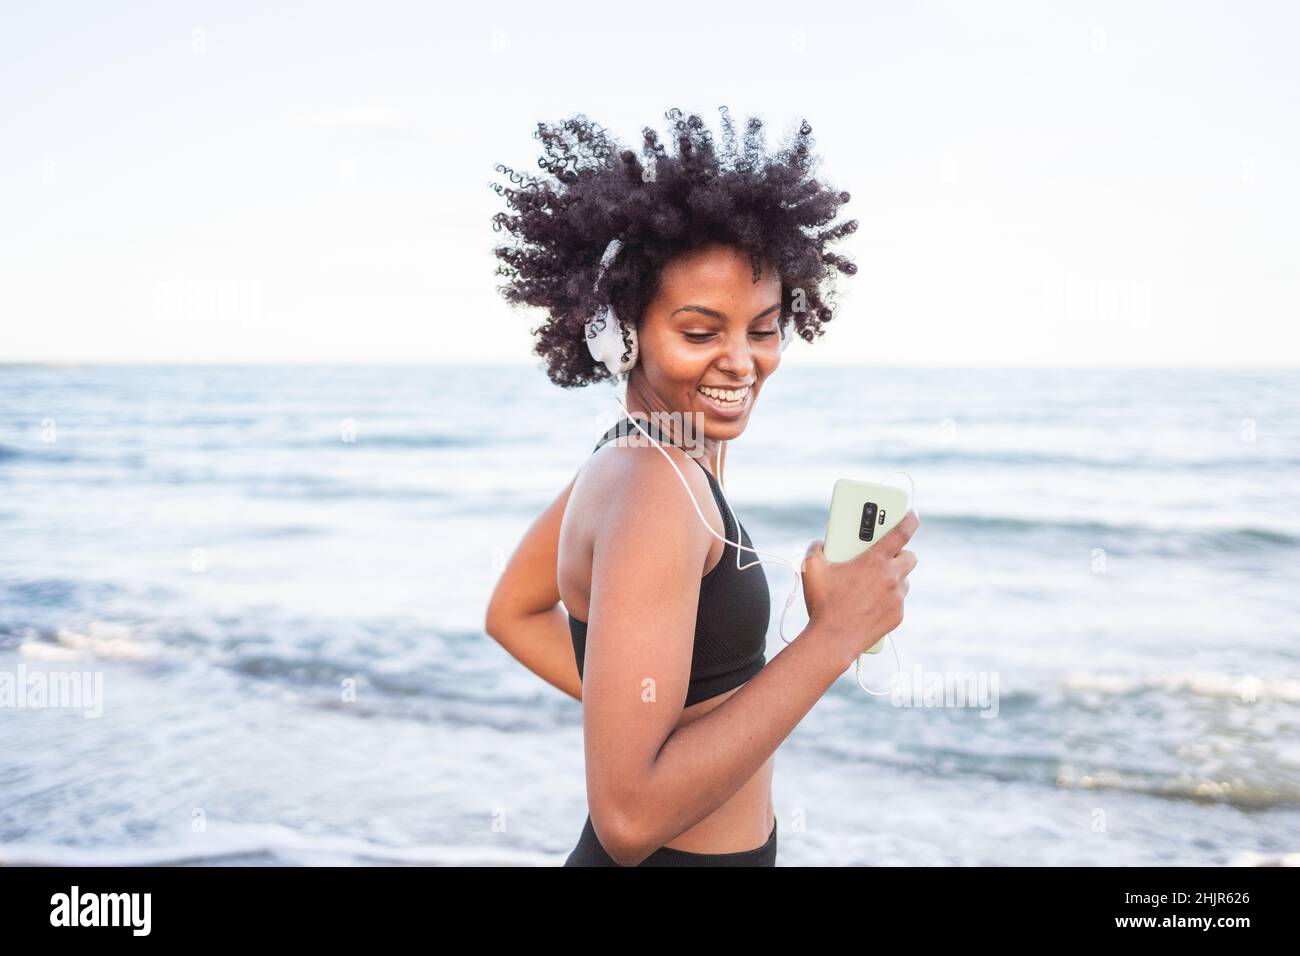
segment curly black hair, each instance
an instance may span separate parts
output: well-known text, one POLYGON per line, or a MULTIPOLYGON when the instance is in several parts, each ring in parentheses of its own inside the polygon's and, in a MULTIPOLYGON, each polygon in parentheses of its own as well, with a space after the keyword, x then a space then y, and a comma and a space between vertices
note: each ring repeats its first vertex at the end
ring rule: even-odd
POLYGON ((519 189, 489 183, 514 212, 493 215, 493 231, 507 230, 516 241, 492 250, 501 261, 495 273, 509 278, 498 290, 509 303, 545 308, 550 318, 531 332, 551 382, 567 389, 614 377, 591 357, 584 340, 584 324, 602 304, 611 304, 617 315, 639 319, 657 292, 661 270, 675 256, 715 240, 750 252, 756 282, 764 259, 773 261, 782 279, 782 316, 793 316, 798 335, 812 343, 833 316, 835 270, 853 276, 856 265, 826 248, 828 244, 857 230, 856 219, 829 225, 850 195, 824 186, 810 176, 818 161, 812 152, 811 126, 805 120, 773 156, 765 155, 763 120, 751 116, 739 147, 727 107, 721 105, 723 142, 719 151, 699 115, 667 111, 677 155, 668 155, 653 128, 643 128, 642 156, 618 147, 601 127, 581 113, 555 126, 540 122, 534 136, 543 143, 544 155, 537 161, 548 177, 527 176, 501 164, 495 167, 519 189), (600 258, 612 238, 623 239, 623 248, 595 289, 600 258), (823 299, 821 286, 829 281, 828 296, 823 299))

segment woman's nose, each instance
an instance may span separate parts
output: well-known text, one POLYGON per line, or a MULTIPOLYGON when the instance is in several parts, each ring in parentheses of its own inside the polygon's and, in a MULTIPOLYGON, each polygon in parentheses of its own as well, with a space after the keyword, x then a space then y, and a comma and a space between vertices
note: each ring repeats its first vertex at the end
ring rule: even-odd
POLYGON ((752 345, 747 334, 743 334, 739 339, 733 337, 727 340, 728 344, 725 352, 719 363, 720 368, 739 378, 746 379, 751 376, 754 364, 752 350, 752 345))

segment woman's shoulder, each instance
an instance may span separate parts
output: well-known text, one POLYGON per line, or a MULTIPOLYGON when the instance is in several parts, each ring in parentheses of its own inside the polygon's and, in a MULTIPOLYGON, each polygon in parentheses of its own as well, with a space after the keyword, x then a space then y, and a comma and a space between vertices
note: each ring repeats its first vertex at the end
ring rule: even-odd
POLYGON ((698 500, 713 501, 710 479, 703 467, 682 448, 674 445, 657 446, 648 442, 620 441, 616 439, 605 443, 593 453, 583 470, 591 473, 593 486, 600 487, 604 494, 616 497, 624 503, 637 502, 676 511, 671 502, 679 499, 685 502, 688 511, 694 512, 683 486, 683 480, 698 500))
POLYGON ((593 556, 593 568, 610 561, 635 574, 643 586, 656 587, 679 578, 696 581, 706 573, 722 546, 713 535, 726 535, 723 519, 706 472, 679 447, 670 446, 661 451, 650 445, 605 446, 598 450, 584 468, 572 500, 593 556))
POLYGON ((679 535, 684 528, 688 540, 712 545, 713 538, 700 520, 700 515, 720 534, 724 534, 721 514, 707 474, 681 447, 669 445, 661 449, 649 444, 608 442, 593 453, 580 472, 571 501, 586 519, 596 519, 591 528, 608 527, 609 519, 618 518, 618 523, 625 526, 633 525, 644 531, 663 533, 670 526, 679 535))

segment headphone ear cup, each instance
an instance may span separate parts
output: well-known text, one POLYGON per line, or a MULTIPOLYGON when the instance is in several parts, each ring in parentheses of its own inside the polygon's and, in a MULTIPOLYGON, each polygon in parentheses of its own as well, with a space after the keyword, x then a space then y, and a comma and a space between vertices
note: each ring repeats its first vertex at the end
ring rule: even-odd
POLYGON ((631 343, 628 360, 622 360, 625 347, 622 332, 622 325, 611 307, 602 307, 585 326, 585 336, 589 352, 595 361, 604 365, 612 376, 631 369, 637 360, 638 344, 635 327, 629 328, 629 336, 631 343))

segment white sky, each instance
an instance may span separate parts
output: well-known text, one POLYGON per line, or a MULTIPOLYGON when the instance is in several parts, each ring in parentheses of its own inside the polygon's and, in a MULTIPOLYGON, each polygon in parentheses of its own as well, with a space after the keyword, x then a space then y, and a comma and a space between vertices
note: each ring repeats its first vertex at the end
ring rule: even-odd
POLYGON ((840 314, 816 346, 794 342, 786 361, 894 365, 1300 365, 1299 6, 1281 3, 828 3, 709 5, 669 1, 650 5, 486 3, 472 11, 428 3, 305 4, 272 12, 259 3, 5 6, 0 36, 0 360, 137 361, 536 361, 528 332, 542 314, 508 308, 497 294, 490 216, 505 205, 488 187, 496 162, 535 169, 534 125, 583 111, 630 145, 671 106, 702 113, 717 132, 717 104, 770 121, 769 144, 805 116, 814 128, 824 180, 850 192, 860 231, 840 246, 861 268, 841 281, 840 314))

